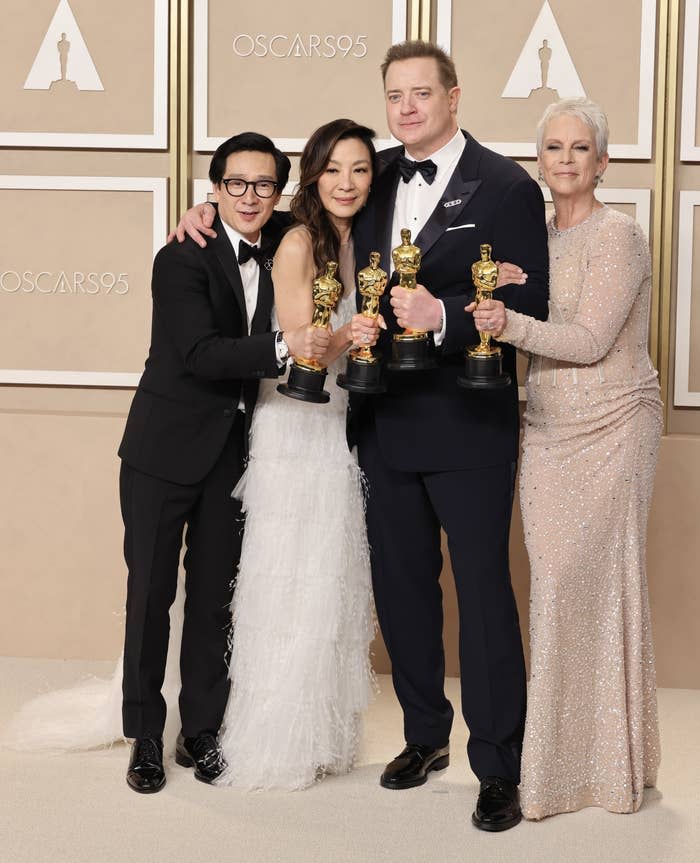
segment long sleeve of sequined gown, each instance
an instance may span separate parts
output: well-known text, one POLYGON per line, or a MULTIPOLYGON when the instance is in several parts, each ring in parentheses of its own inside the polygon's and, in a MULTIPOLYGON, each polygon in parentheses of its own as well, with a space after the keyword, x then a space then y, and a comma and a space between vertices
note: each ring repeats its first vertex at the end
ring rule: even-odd
POLYGON ((501 338, 530 353, 520 489, 524 528, 531 569, 531 672, 522 771, 522 805, 525 816, 533 820, 595 804, 613 812, 633 812, 641 805, 644 787, 655 783, 659 754, 655 677, 645 566, 646 528, 661 429, 661 409, 657 377, 648 355, 647 341, 651 278, 648 245, 640 227, 624 214, 602 207, 577 227, 562 231, 549 224, 550 270, 550 317, 545 323, 508 311, 508 324, 501 338))

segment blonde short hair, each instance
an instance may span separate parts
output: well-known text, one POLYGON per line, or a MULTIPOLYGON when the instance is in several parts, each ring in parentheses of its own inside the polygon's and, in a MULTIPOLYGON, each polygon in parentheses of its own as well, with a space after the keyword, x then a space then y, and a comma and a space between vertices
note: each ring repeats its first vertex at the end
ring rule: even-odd
POLYGON ((601 157, 607 153, 609 132, 607 118, 602 108, 596 103, 586 98, 574 98, 570 99, 563 99, 548 106, 545 111, 537 126, 537 155, 541 155, 545 130, 548 123, 555 118, 562 115, 570 115, 576 117, 585 123, 593 132, 596 146, 597 156, 601 157))

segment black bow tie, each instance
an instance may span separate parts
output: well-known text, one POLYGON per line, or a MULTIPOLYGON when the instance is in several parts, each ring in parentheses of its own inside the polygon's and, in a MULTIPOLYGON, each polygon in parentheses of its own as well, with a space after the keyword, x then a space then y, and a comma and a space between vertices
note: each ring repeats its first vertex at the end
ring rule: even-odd
POLYGON ((257 262, 258 266, 262 266, 265 259, 269 257, 268 249, 251 245, 241 239, 239 245, 239 249, 237 259, 240 266, 253 259, 257 262))
POLYGON ((409 159, 402 155, 398 161, 398 165, 401 176, 404 182, 408 183, 415 175, 417 171, 422 175, 428 185, 432 184, 435 178, 437 170, 437 166, 433 161, 429 159, 419 162, 414 161, 409 159))

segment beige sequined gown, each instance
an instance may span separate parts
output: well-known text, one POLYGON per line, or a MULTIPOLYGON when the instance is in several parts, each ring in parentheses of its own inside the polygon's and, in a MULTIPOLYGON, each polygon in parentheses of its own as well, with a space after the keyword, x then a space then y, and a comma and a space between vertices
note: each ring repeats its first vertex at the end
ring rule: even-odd
POLYGON ((662 422, 657 376, 647 352, 650 269, 649 248, 640 227, 628 217, 605 206, 579 225, 561 232, 549 223, 550 283, 550 315, 546 323, 508 311, 508 325, 501 338, 532 354, 527 381, 527 404, 520 490, 525 536, 531 567, 531 674, 522 771, 522 804, 525 818, 536 819, 589 806, 600 806, 612 812, 633 812, 641 806, 643 787, 655 784, 659 753, 654 661, 645 570, 645 535, 662 422))

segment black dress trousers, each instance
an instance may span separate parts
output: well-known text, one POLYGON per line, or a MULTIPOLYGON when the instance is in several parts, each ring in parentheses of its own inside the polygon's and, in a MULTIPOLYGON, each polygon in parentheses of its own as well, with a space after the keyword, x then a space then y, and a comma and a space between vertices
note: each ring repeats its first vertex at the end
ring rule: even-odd
POLYGON ((509 575, 508 544, 516 465, 510 462, 472 469, 425 473, 394 470, 386 465, 371 418, 362 428, 359 439, 359 460, 368 482, 367 522, 372 561, 373 585, 379 623, 391 659, 394 686, 404 713, 405 741, 436 747, 447 745, 454 712, 444 693, 443 613, 442 609, 440 527, 446 532, 458 600, 462 711, 470 732, 468 751, 471 767, 478 778, 495 775, 518 783, 526 700, 526 680, 517 609, 509 575))
POLYGON ((243 435, 244 415, 239 412, 219 459, 204 479, 193 485, 181 485, 152 477, 131 468, 123 461, 120 478, 120 497, 125 530, 124 550, 128 573, 123 689, 123 722, 125 737, 162 736, 167 708, 162 693, 169 639, 169 610, 176 596, 178 565, 185 530, 186 604, 180 656, 181 687, 180 708, 183 735, 192 737, 206 731, 216 734, 222 721, 229 691, 227 662, 232 586, 240 556, 243 522, 239 502, 231 498, 232 489, 241 477, 244 465, 243 435))

